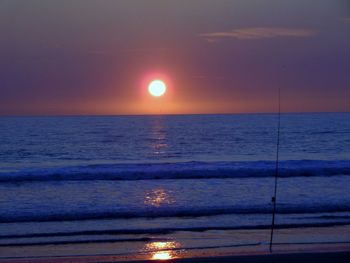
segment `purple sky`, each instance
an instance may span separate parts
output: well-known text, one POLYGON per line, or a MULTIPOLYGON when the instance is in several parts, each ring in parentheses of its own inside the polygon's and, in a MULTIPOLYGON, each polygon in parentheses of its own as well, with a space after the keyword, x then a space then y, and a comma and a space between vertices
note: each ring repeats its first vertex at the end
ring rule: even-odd
POLYGON ((125 114, 270 112, 276 111, 277 88, 282 89, 282 110, 290 112, 312 111, 350 111, 350 1, 344 0, 236 0, 141 0, 108 0, 98 1, 84 0, 68 1, 1 0, 0 5, 0 114, 125 114), (153 78, 162 78, 170 88, 167 94, 159 99, 152 98, 146 91, 148 81, 153 78))

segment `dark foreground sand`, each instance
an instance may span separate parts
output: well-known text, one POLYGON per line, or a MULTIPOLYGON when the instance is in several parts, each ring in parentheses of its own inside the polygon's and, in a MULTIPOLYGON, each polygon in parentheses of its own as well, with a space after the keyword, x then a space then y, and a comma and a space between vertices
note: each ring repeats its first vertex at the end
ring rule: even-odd
MULTIPOLYGON (((350 263, 350 251, 346 252, 317 252, 303 253, 271 254, 249 255, 225 256, 193 258, 188 258, 165 260, 160 260, 160 262, 196 263, 206 263, 219 262, 226 263, 230 262, 235 263, 313 263, 311 262, 320 263, 350 263)), ((60 263, 66 262, 73 263, 84 263, 99 262, 103 263, 112 262, 116 262, 113 256, 104 256, 98 257, 91 256, 87 257, 73 257, 51 258, 20 259, 12 260, 0 260, 0 262, 23 263, 32 263, 36 262, 41 263, 49 263, 47 262, 60 263)), ((156 262, 154 260, 134 261, 132 262, 136 263, 156 262)))
MULTIPOLYGON (((264 262, 269 263, 280 263, 312 262, 322 263, 331 262, 343 262, 350 263, 350 252, 332 252, 330 253, 307 253, 277 254, 255 255, 228 256, 222 257, 193 258, 179 259, 168 260, 163 262, 195 263, 199 262, 203 263, 220 262, 227 263, 225 262, 242 263, 260 263, 264 262)), ((149 262, 151 261, 138 261, 138 263, 149 262)))
MULTIPOLYGON (((55 245, 9 246, 0 246, 0 263, 61 263, 65 262, 78 263, 107 262, 180 262, 188 263, 213 262, 236 262, 251 263, 260 262, 265 263, 274 262, 289 263, 296 262, 307 263, 314 262, 321 263, 329 262, 333 263, 342 262, 350 263, 350 226, 339 226, 335 227, 326 227, 287 229, 277 229, 273 247, 273 253, 269 254, 269 245, 266 241, 271 231, 265 229, 259 230, 240 230, 208 231, 196 233, 180 232, 161 237, 170 238, 184 245, 170 249, 165 246, 151 246, 152 250, 137 250, 149 242, 115 243, 111 242, 103 243, 55 245), (245 243, 252 242, 251 239, 259 243, 246 246, 223 246, 234 241, 245 243), (217 241, 222 241, 224 245, 212 246, 217 241), (200 244, 201 250, 195 247, 200 244), (119 253, 125 251, 130 253, 119 253)), ((167 242, 150 242, 155 243, 165 244, 167 242)))

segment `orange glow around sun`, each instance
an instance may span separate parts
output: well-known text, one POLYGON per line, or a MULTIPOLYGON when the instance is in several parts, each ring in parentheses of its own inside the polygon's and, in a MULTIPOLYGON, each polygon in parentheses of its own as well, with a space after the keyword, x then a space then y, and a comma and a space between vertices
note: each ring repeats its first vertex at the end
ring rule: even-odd
MULTIPOLYGON (((179 103, 180 99, 175 96, 174 89, 175 85, 172 78, 171 79, 171 74, 158 71, 154 71, 146 73, 148 72, 143 73, 138 83, 138 90, 137 95, 138 97, 134 104, 130 103, 128 107, 137 114, 141 113, 144 114, 166 114, 177 113, 181 104, 179 103)), ((156 145, 153 150, 161 152, 162 145, 158 150, 156 145)))

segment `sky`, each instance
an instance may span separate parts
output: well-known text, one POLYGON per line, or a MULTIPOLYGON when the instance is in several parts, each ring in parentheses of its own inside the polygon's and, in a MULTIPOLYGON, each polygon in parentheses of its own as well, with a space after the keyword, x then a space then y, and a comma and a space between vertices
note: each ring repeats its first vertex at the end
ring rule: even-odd
POLYGON ((0 0, 0 115, 120 114, 174 114, 275 112, 277 108, 278 89, 281 89, 282 112, 325 112, 350 111, 350 1, 346 0, 168 0, 46 0, 0 0), (147 85, 153 79, 162 79, 168 86, 167 93, 158 99, 147 94, 147 85))

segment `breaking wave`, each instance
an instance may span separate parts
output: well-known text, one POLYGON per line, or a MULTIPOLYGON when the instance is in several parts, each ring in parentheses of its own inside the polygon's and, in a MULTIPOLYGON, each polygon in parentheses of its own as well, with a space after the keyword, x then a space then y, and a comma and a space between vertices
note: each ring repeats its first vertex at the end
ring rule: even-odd
MULTIPOLYGON (((73 181, 96 180, 145 180, 168 179, 194 179, 199 178, 203 179, 220 178, 245 178, 268 177, 274 176, 275 170, 275 163, 271 161, 257 161, 255 162, 198 162, 164 163, 132 164, 109 164, 63 167, 33 168, 16 171, 0 171, 0 182, 42 181, 73 181)), ((350 161, 316 161, 304 160, 302 161, 284 161, 280 162, 279 176, 284 177, 323 176, 350 175, 350 161)))

